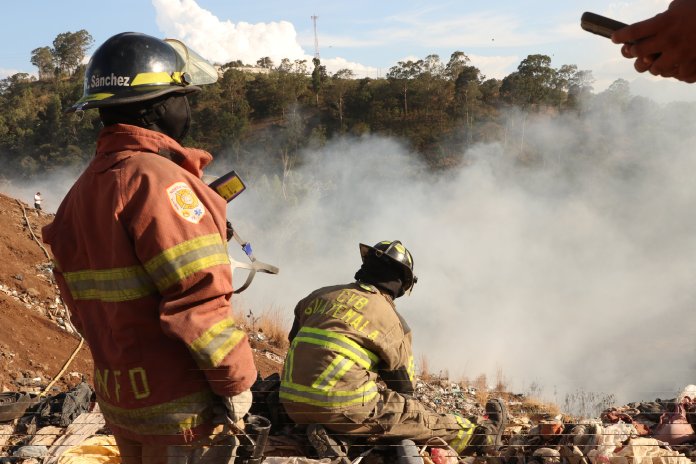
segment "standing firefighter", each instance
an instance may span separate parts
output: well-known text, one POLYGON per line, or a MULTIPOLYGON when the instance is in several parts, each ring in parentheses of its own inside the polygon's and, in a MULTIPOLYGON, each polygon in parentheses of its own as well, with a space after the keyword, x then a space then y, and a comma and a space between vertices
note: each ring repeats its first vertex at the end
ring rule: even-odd
POLYGON ((67 111, 97 108, 104 126, 98 137, 95 157, 71 189, 57 211, 54 222, 43 229, 43 236, 55 255, 55 275, 74 322, 90 346, 95 365, 94 379, 98 401, 110 430, 114 433, 124 464, 233 462, 235 438, 225 421, 227 415, 238 422, 248 410, 256 371, 246 333, 238 329, 230 316, 231 274, 226 243, 226 202, 201 181, 202 170, 212 159, 210 153, 180 146, 191 122, 187 95, 201 90, 195 85, 211 83, 218 77, 214 69, 179 41, 164 41, 138 33, 122 33, 110 38, 96 50, 86 69, 83 97, 67 111))
POLYGON ((413 272, 413 257, 400 241, 383 241, 372 247, 360 243, 363 265, 355 275, 357 282, 318 289, 296 305, 294 323, 289 336, 291 343, 283 371, 280 398, 289 416, 298 424, 308 424, 308 438, 323 457, 335 457, 344 452, 324 429, 344 435, 373 435, 394 439, 410 439, 422 443, 433 437, 442 437, 458 452, 488 452, 499 444, 507 414, 501 401, 492 399, 486 406, 488 421, 479 421, 452 414, 437 414, 411 396, 414 392, 414 365, 411 330, 395 308, 394 300, 412 289, 417 280, 413 272), (378 389, 377 380, 384 381, 388 389, 378 389))

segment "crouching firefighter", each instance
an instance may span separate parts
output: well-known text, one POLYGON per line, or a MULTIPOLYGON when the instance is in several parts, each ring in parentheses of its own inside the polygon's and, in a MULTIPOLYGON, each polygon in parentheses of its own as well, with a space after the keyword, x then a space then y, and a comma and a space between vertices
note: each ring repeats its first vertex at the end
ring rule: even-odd
POLYGON ((98 108, 103 127, 98 137, 95 156, 63 200, 52 223, 42 230, 55 258, 55 276, 74 323, 89 344, 95 365, 94 380, 98 403, 109 428, 113 432, 124 464, 223 463, 234 462, 236 439, 231 429, 239 430, 252 399, 249 389, 257 375, 247 336, 231 317, 232 276, 226 241, 226 201, 201 180, 202 170, 213 158, 208 152, 179 145, 191 125, 188 96, 218 78, 215 69, 179 41, 165 41, 138 33, 122 33, 109 38, 94 53, 86 68, 83 97, 67 111, 98 108))
POLYGON ((363 265, 355 275, 356 282, 317 289, 297 304, 292 328, 289 337, 291 344, 285 363, 281 381, 280 399, 289 417, 298 424, 307 424, 307 436, 322 457, 335 457, 346 453, 341 442, 350 442, 360 435, 391 441, 407 438, 421 444, 434 437, 444 438, 459 454, 487 453, 499 445, 507 413, 501 400, 492 400, 486 406, 488 419, 484 420, 434 412, 412 396, 415 388, 411 332, 405 320, 396 310, 394 300, 411 291, 417 280, 412 255, 400 241, 383 241, 373 246, 359 244, 363 265), (386 389, 377 387, 380 380, 386 384, 386 389))

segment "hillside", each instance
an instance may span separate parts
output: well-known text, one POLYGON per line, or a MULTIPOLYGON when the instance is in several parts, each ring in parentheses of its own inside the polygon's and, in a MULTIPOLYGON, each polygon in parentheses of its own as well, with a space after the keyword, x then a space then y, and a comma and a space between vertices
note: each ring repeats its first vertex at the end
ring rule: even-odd
MULTIPOLYGON (((57 374, 78 344, 78 339, 66 331, 64 326, 65 310, 57 299, 57 290, 50 276, 50 261, 32 235, 26 223, 23 211, 24 206, 32 232, 39 238, 41 227, 51 221, 52 216, 38 212, 24 204, 0 193, 0 213, 3 219, 0 224, 0 314, 0 388, 4 391, 43 386, 57 374)), ((84 346, 75 358, 62 381, 63 385, 72 384, 83 375, 91 379, 93 365, 89 349, 84 346)))
MULTIPOLYGON (((26 224, 24 213, 35 236, 40 240, 41 228, 52 220, 53 215, 38 212, 27 205, 0 193, 0 254, 0 349, 0 390, 5 391, 16 391, 45 387, 61 369, 79 343, 78 339, 66 330, 66 311, 59 299, 57 288, 52 281, 50 261, 26 224)), ((84 345, 56 386, 63 388, 74 385, 83 376, 90 381, 93 365, 89 349, 84 345)), ((257 366, 264 377, 280 370, 279 350, 264 343, 260 335, 252 333, 251 340, 255 350, 257 366)))

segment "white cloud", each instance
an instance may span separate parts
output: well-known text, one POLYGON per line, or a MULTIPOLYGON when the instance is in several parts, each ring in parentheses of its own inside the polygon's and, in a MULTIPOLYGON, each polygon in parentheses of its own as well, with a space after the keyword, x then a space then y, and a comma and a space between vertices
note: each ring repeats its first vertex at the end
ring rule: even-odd
POLYGON ((22 71, 17 69, 1 68, 0 69, 0 78, 5 78, 21 72, 25 72, 27 71, 22 71))
POLYGON ((342 69, 349 69, 354 72, 355 76, 360 78, 363 77, 367 77, 374 78, 383 77, 386 72, 374 67, 368 66, 358 63, 349 61, 343 58, 338 57, 334 58, 322 58, 321 61, 322 65, 326 66, 327 72, 331 74, 342 69))
POLYGON ((297 34, 293 25, 286 21, 251 24, 243 22, 236 23, 218 18, 209 11, 202 8, 193 0, 151 0, 156 12, 156 20, 159 28, 167 35, 180 39, 210 61, 224 63, 238 59, 249 64, 255 63, 259 58, 267 56, 277 63, 284 57, 292 60, 306 58, 306 54, 297 41, 297 34))
POLYGON ((520 61, 520 57, 516 56, 487 56, 468 54, 472 65, 477 67, 486 78, 491 78, 502 79, 516 68, 516 66, 520 61))
MULTIPOLYGON (((157 26, 166 34, 183 41, 193 49, 210 61, 223 64, 237 59, 247 64, 254 64, 261 57, 269 57, 277 64, 284 58, 306 60, 311 63, 312 55, 307 54, 300 45, 295 27, 289 22, 285 21, 251 24, 243 22, 234 23, 229 20, 222 20, 198 5, 195 0, 152 0, 156 13, 157 26)), ((340 58, 322 59, 322 64, 327 67, 327 71, 332 72, 345 68, 352 69, 357 77, 378 77, 379 69, 340 58)))

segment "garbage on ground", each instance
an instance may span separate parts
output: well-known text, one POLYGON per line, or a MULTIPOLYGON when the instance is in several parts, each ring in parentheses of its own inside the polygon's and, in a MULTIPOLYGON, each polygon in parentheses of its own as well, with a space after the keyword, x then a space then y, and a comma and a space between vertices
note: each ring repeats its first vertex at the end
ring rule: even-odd
MULTIPOLYGON (((598 418, 581 419, 549 413, 530 412, 524 397, 507 393, 500 394, 509 406, 510 415, 503 439, 504 445, 495 459, 495 464, 684 464, 696 461, 696 398, 696 386, 690 384, 672 399, 635 403, 605 409, 598 418)), ((111 436, 97 422, 88 436, 71 438, 69 425, 80 418, 93 415, 93 392, 87 384, 82 383, 70 391, 42 399, 31 406, 20 419, 10 418, 0 425, 1 435, 9 438, 0 443, 0 461, 30 463, 57 459, 56 464, 117 463, 119 458, 111 436), (69 449, 57 458, 50 453, 57 448, 69 449)), ((479 400, 486 401, 482 393, 443 379, 417 380, 416 397, 442 412, 451 411, 471 415, 481 415, 485 412, 479 400)), ((304 447, 295 441, 296 437, 284 434, 280 426, 268 440, 266 464, 330 464, 330 459, 315 459, 299 454, 304 447), (287 455, 289 449, 297 455, 287 455)), ((462 463, 482 464, 486 459, 472 456, 457 461, 444 443, 418 446, 425 463, 446 464, 462 463)), ((267 401, 268 391, 264 397, 254 397, 259 401, 267 401)), ((368 455, 361 463, 373 464, 368 455)))

